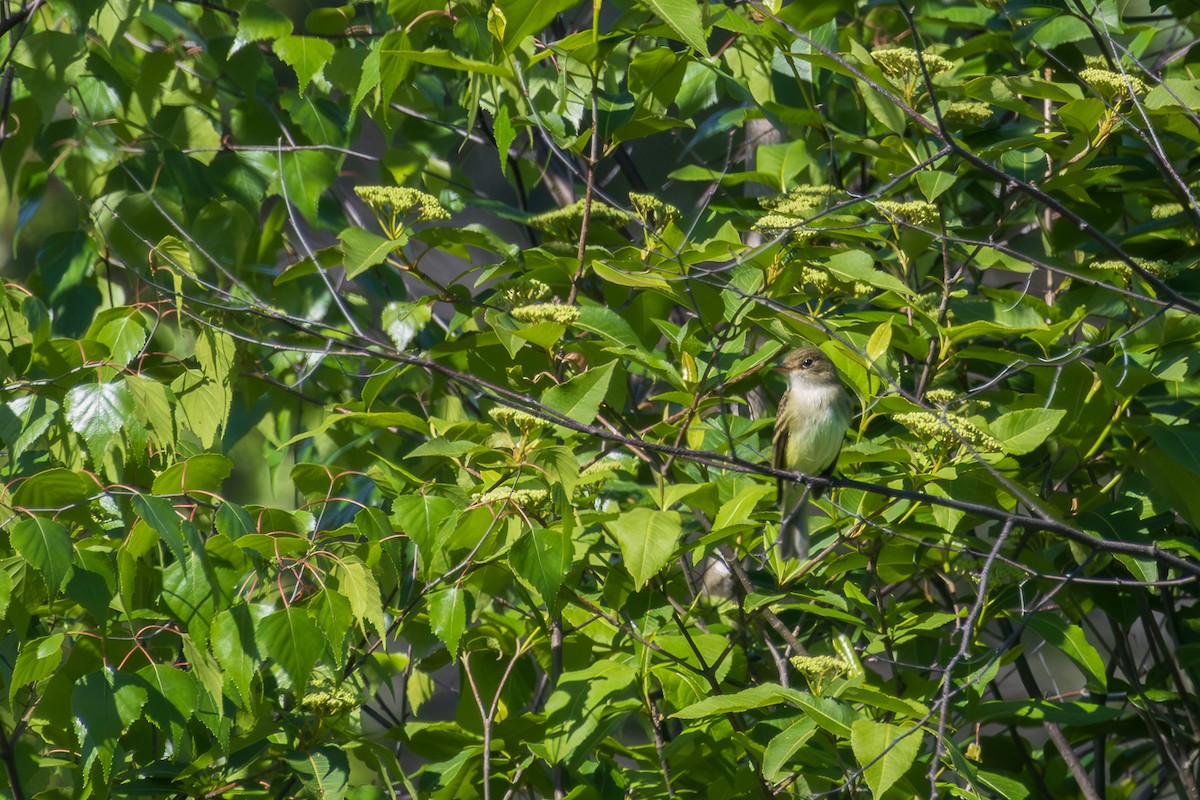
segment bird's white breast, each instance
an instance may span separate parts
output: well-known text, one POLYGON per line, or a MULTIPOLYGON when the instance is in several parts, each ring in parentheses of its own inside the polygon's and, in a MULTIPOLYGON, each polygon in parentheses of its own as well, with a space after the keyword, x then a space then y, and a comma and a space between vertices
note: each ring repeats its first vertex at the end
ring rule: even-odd
POLYGON ((844 392, 840 387, 818 384, 799 376, 793 376, 790 381, 790 403, 794 403, 793 427, 788 437, 786 461, 791 468, 810 474, 821 474, 833 464, 841 448, 849 421, 849 411, 844 392))

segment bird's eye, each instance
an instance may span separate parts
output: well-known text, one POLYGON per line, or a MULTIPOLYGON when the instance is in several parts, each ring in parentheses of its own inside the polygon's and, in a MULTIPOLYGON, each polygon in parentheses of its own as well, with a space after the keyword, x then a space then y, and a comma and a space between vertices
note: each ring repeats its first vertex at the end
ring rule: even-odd
POLYGON ((802 363, 803 367, 808 368, 812 366, 814 362, 812 358, 806 358, 802 363))

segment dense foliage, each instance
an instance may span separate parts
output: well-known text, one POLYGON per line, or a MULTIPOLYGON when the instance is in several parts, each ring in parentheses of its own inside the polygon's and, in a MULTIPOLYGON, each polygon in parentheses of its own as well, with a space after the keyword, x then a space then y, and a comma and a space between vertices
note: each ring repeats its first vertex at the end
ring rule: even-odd
POLYGON ((1198 24, 1186 2, 918 2, 914 9, 890 3, 511 0, 403 0, 321 8, 250 0, 4 0, 0 147, 10 238, 0 331, 0 615, 0 759, 9 797, 804 797, 1198 797, 1200 435, 1195 426, 1200 375, 1198 24), (820 344, 856 395, 858 414, 814 519, 812 559, 783 561, 769 441, 782 380, 768 369, 800 343, 820 344))

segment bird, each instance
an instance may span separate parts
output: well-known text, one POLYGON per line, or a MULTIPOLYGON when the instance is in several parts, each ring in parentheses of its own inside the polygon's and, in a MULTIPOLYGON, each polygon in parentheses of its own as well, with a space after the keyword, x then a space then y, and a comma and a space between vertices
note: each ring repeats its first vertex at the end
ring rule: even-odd
MULTIPOLYGON (((850 397, 834 363, 817 347, 805 347, 790 352, 776 369, 785 375, 788 387, 780 402, 775 424, 773 466, 777 469, 798 471, 812 476, 829 475, 836 464, 851 417, 850 397)), ((780 478, 777 483, 782 516, 779 543, 781 556, 803 559, 809 554, 805 508, 810 495, 816 500, 821 488, 806 485, 798 502, 791 508, 787 480, 780 478)))

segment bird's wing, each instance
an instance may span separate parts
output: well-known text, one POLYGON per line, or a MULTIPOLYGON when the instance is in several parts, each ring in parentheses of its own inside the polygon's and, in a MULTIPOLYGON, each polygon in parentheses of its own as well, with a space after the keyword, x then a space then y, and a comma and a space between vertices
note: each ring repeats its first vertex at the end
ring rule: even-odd
POLYGON ((774 450, 772 464, 775 469, 785 469, 785 456, 789 432, 792 427, 784 417, 790 392, 785 392, 781 400, 778 408, 773 439, 773 446, 774 450))

